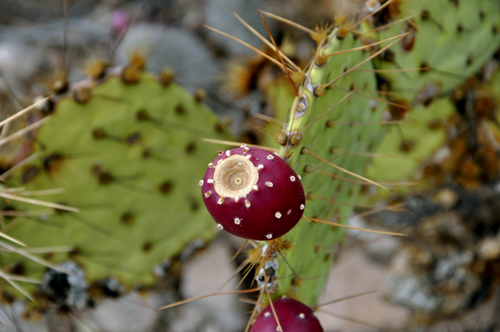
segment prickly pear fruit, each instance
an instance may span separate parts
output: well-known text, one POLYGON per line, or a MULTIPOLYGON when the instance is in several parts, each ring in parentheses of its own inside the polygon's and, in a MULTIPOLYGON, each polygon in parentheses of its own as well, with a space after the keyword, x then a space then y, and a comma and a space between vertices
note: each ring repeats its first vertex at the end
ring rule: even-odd
MULTIPOLYGON (((320 332, 324 331, 318 319, 310 308, 298 301, 290 298, 283 298, 272 302, 283 332, 320 332)), ((250 332, 273 332, 278 331, 278 325, 274 316, 271 306, 267 306, 258 316, 250 332)))
POLYGON ((299 177, 291 167, 280 157, 267 151, 260 149, 243 146, 239 148, 225 151, 220 151, 218 156, 208 166, 204 179, 200 182, 204 202, 208 210, 217 223, 219 229, 223 229, 234 235, 244 238, 258 240, 270 240, 282 236, 291 230, 302 217, 305 206, 305 194, 299 177))

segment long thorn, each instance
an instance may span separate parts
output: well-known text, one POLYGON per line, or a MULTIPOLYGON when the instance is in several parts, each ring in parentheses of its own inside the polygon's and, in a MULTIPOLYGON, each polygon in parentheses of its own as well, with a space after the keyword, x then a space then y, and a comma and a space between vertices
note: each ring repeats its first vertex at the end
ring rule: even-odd
POLYGON ((30 300, 34 302, 36 301, 20 286, 14 281, 10 278, 9 278, 7 274, 5 274, 0 268, 0 277, 4 279, 11 285, 30 300))
POLYGON ((27 203, 37 205, 50 207, 56 209, 64 210, 74 212, 80 212, 80 209, 60 204, 42 201, 13 195, 3 192, 0 191, 0 197, 7 198, 5 199, 10 199, 27 203))
POLYGON ((313 311, 317 310, 316 309, 321 307, 324 306, 336 303, 355 298, 371 294, 376 293, 379 291, 377 290, 373 291, 370 291, 354 295, 345 297, 338 299, 330 301, 320 304, 314 306, 313 311))
MULTIPOLYGON (((273 48, 273 44, 271 43, 266 39, 258 32, 240 17, 236 12, 232 11, 234 16, 251 32, 263 42, 270 48, 273 48)), ((300 72, 302 70, 297 65, 284 54, 280 51, 278 50, 280 55, 286 60, 289 65, 293 67, 296 71, 300 72)))
POLYGON ((263 56, 275 64, 279 67, 285 72, 285 69, 281 63, 273 58, 254 47, 247 43, 235 37, 216 29, 205 25, 202 25, 206 28, 220 34, 236 41, 251 49, 257 53, 263 56))
POLYGON ((393 0, 389 0, 386 2, 376 10, 363 17, 363 18, 354 25, 349 28, 350 31, 358 26, 367 19, 379 12, 393 2, 393 0))
POLYGON ((20 241, 2 232, 0 232, 0 237, 2 237, 11 241, 24 247, 27 247, 27 245, 20 241))
MULTIPOLYGON (((200 138, 202 141, 210 143, 221 144, 233 146, 238 146, 238 147, 242 145, 242 143, 228 141, 220 140, 205 138, 200 138)), ((258 148, 272 152, 276 152, 280 150, 279 149, 268 147, 257 145, 245 143, 249 147, 254 147, 258 148)))
POLYGON ((376 182, 364 177, 349 171, 341 167, 329 162, 313 153, 308 150, 307 153, 326 164, 331 166, 341 171, 350 175, 358 178, 365 181, 384 189, 385 189, 392 192, 392 190, 384 186, 379 184, 376 182))
POLYGON ((49 262, 34 255, 33 255, 26 250, 17 248, 3 241, 0 241, 0 246, 11 252, 13 252, 30 259, 38 263, 57 271, 67 274, 70 274, 65 269, 61 268, 58 267, 50 262, 49 262))
POLYGON ((378 31, 383 30, 390 27, 410 20, 421 13, 416 13, 404 18, 391 22, 385 25, 374 28, 367 31, 365 32, 374 32, 378 31))
POLYGON ((259 293, 258 299, 257 300, 256 305, 255 305, 249 320, 246 326, 245 331, 246 332, 248 332, 254 318, 257 312, 258 306, 260 303, 262 299, 263 293, 263 289, 261 289, 259 293))
POLYGON ((25 165, 38 158, 39 157, 37 153, 35 153, 21 161, 15 165, 13 166, 1 175, 0 176, 0 182, 5 182, 6 179, 12 174, 20 168, 24 167, 25 165))
POLYGON ((282 328, 278 317, 274 307, 270 293, 268 288, 267 285, 269 279, 269 275, 268 277, 265 271, 264 272, 264 273, 266 277, 264 283, 265 288, 267 296, 268 296, 269 304, 273 313, 273 314, 278 326, 277 327, 277 331, 281 331, 285 332, 282 328))
POLYGON ((49 97, 46 97, 20 111, 6 119, 0 122, 0 127, 4 125, 4 124, 12 121, 28 112, 32 110, 41 104, 47 101, 49 97))
POLYGON ((405 234, 393 232, 380 231, 362 228, 342 224, 323 220, 315 218, 311 218, 304 216, 302 216, 306 219, 312 222, 316 222, 330 225, 340 227, 369 232, 382 234, 406 237, 407 235, 405 234))
POLYGON ((0 146, 2 146, 7 143, 33 130, 39 127, 51 119, 49 116, 41 120, 32 124, 27 127, 22 129, 11 135, 1 140, 0 141, 0 146))
MULTIPOLYGON (((409 110, 409 107, 393 102, 389 101, 385 99, 372 96, 361 93, 356 90, 353 90, 355 94, 363 97, 377 101, 394 106, 394 107, 403 109, 408 110, 409 110)), ((346 91, 351 91, 350 89, 341 87, 336 85, 332 85, 331 87, 341 90, 346 91)))
POLYGON ((253 292, 260 291, 260 288, 252 288, 254 289, 245 290, 231 291, 215 293, 208 294, 189 299, 184 300, 161 307, 155 310, 158 311, 170 308, 197 300, 214 296, 223 295, 240 294, 249 293, 253 292))
POLYGON ((350 92, 340 100, 325 111, 321 114, 315 119, 306 125, 301 131, 302 134, 304 131, 318 120, 329 112, 337 106, 342 102, 351 96, 355 91, 356 90, 353 90, 350 92))
POLYGON ((340 54, 347 53, 359 50, 363 50, 369 48, 383 43, 389 41, 399 38, 401 36, 394 36, 381 41, 375 42, 368 45, 366 45, 359 47, 341 51, 334 52, 329 54, 327 54, 327 56, 331 56, 340 54))
POLYGON ((297 97, 299 97, 297 89, 288 69, 282 57, 278 47, 273 38, 269 28, 265 19, 260 11, 259 12, 267 31, 273 45, 282 65, 291 84, 297 97))
POLYGON ((294 27, 307 33, 311 35, 315 33, 315 32, 303 26, 292 21, 276 15, 265 11, 259 11, 261 12, 266 16, 267 16, 276 20, 284 23, 294 27))
POLYGON ((343 73, 327 83, 326 84, 325 86, 328 86, 351 72, 360 66, 376 57, 380 54, 386 50, 391 47, 409 33, 406 33, 401 35, 400 34, 399 38, 380 50, 376 52, 369 57, 353 67, 343 73))

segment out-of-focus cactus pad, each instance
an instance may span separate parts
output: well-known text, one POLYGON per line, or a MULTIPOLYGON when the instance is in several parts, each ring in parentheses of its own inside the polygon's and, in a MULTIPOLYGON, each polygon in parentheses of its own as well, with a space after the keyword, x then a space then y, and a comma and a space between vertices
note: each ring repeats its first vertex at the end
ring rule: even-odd
MULTIPOLYGON (((28 211, 36 216, 19 217, 8 222, 8 234, 34 247, 72 246, 74 250, 70 253, 55 253, 46 257, 54 262, 66 261, 70 257, 79 262, 86 270, 87 277, 90 281, 110 276, 116 276, 127 285, 138 282, 149 283, 154 280, 152 270, 155 264, 179 252, 186 243, 196 238, 210 238, 213 221, 205 209, 199 193, 198 182, 203 176, 206 166, 204 160, 210 160, 217 148, 201 141, 200 137, 228 139, 228 135, 219 133, 216 116, 200 101, 178 85, 163 86, 147 74, 143 74, 138 84, 126 84, 114 76, 90 90, 91 100, 80 104, 70 97, 59 100, 50 119, 36 134, 35 150, 40 157, 12 175, 8 180, 9 187, 23 187, 28 191, 62 188, 64 193, 36 198, 80 208, 82 213, 60 211, 14 201, 2 201, 3 208, 28 211)), ((45 268, 14 254, 0 257, 3 267, 23 259, 25 274, 39 277, 45 268)))
POLYGON ((464 82, 468 77, 477 72, 486 61, 500 47, 500 2, 488 0, 477 0, 443 1, 428 0, 424 1, 397 1, 400 14, 381 24, 390 23, 399 19, 413 17, 407 22, 394 25, 387 29, 381 31, 378 38, 383 39, 393 36, 404 31, 411 33, 381 59, 374 62, 378 69, 404 69, 429 68, 423 71, 409 71, 403 74, 396 72, 386 72, 381 74, 388 79, 395 92, 394 98, 406 101, 410 103, 423 103, 430 99, 455 88, 464 82))

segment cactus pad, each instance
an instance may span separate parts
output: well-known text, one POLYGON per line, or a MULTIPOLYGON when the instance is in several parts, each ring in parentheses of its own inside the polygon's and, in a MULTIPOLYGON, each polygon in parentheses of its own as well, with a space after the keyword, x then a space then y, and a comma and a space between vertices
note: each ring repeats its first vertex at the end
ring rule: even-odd
POLYGON ((455 88, 464 82, 467 78, 476 73, 500 46, 500 5, 499 1, 481 0, 442 1, 427 0, 423 1, 395 1, 393 6, 398 6, 399 15, 384 20, 375 24, 387 24, 405 18, 409 18, 407 22, 394 25, 379 32, 378 38, 383 39, 402 32, 410 32, 400 43, 375 62, 376 68, 393 71, 380 73, 386 78, 394 91, 393 98, 411 103, 420 104, 455 88), (408 71, 403 75, 394 71, 400 69, 418 69, 422 71, 408 71))
MULTIPOLYGON (((148 284, 154 281, 153 268, 156 263, 179 252, 185 244, 197 238, 210 238, 214 226, 195 187, 205 168, 199 160, 205 160, 213 155, 211 146, 200 141, 199 137, 227 139, 229 135, 219 133, 216 116, 202 103, 177 84, 160 85, 150 74, 140 74, 136 83, 124 83, 118 77, 110 76, 100 83, 88 88, 87 99, 77 102, 69 95, 59 96, 47 121, 35 134, 34 152, 39 156, 9 177, 7 183, 11 187, 23 187, 25 191, 38 191, 57 188, 64 192, 37 198, 78 208, 80 213, 47 208, 5 199, 1 203, 3 209, 19 211, 21 216, 11 219, 6 226, 8 234, 34 247, 54 247, 45 257, 55 263, 73 259, 83 266, 89 281, 115 276, 127 286, 139 282, 148 284), (57 253, 59 246, 71 246, 71 253, 57 253)), ((8 267, 18 260, 22 261, 26 275, 39 277, 43 272, 43 267, 14 254, 0 257, 2 266, 8 267)))

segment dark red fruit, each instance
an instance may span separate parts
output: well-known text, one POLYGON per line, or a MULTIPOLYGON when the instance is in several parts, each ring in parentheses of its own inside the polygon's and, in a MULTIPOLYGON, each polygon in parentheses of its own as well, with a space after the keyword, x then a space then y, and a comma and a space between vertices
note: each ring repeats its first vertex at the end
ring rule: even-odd
MULTIPOLYGON (((308 307, 302 303, 296 300, 288 298, 284 298, 272 302, 283 332, 322 332, 324 331, 313 311, 308 307)), ((254 323, 250 332, 274 332, 279 331, 277 322, 272 310, 271 306, 267 306, 259 315, 254 323)))
POLYGON ((204 202, 208 210, 217 223, 219 229, 223 229, 234 235, 247 239, 262 240, 269 240, 277 238, 285 234, 293 228, 302 217, 305 206, 305 194, 299 177, 285 161, 276 155, 262 149, 243 147, 226 151, 220 151, 218 156, 209 165, 204 178, 200 183, 204 202))

